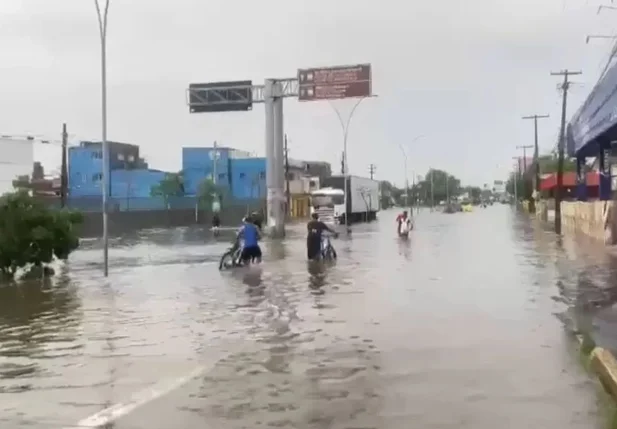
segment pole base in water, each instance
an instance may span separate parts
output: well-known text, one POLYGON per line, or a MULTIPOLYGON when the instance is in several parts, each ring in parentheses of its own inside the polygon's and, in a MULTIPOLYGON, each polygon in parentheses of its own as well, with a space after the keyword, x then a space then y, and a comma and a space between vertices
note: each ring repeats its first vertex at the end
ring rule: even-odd
POLYGON ((278 239, 286 237, 285 236, 285 229, 284 225, 274 225, 269 227, 268 235, 272 238, 278 239))

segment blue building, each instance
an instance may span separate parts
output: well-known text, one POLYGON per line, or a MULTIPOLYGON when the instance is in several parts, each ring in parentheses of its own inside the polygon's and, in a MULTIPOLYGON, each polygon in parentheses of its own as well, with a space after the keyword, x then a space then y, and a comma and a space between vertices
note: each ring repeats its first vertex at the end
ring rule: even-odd
POLYGON ((231 169, 231 187, 232 195, 237 199, 260 199, 265 198, 267 193, 266 182, 266 158, 245 158, 243 159, 232 159, 230 163, 231 169))
MULTIPOLYGON (((107 186, 111 207, 116 210, 161 210, 166 208, 164 198, 151 196, 151 189, 162 181, 167 173, 163 171, 149 169, 147 163, 140 157, 139 146, 115 142, 109 142, 110 155, 108 167, 103 166, 101 142, 82 142, 77 146, 68 149, 68 176, 69 200, 72 207, 84 210, 100 210, 102 206, 102 186, 107 186), (107 173, 108 183, 103 184, 103 172, 107 173)), ((262 199, 266 197, 266 158, 253 157, 250 153, 227 147, 183 147, 182 152, 182 172, 184 188, 184 197, 175 197, 168 203, 174 208, 192 208, 196 206, 201 182, 214 179, 225 195, 236 200, 247 200, 262 199), (216 179, 212 176, 216 170, 216 179)))
POLYGON ((84 210, 100 210, 102 202, 103 171, 107 172, 109 180, 106 185, 110 196, 110 204, 117 210, 134 210, 163 209, 165 205, 162 198, 151 198, 151 188, 159 183, 164 178, 166 173, 158 170, 149 170, 147 163, 139 156, 139 146, 115 142, 109 142, 109 166, 105 169, 102 158, 102 146, 100 142, 81 142, 78 146, 68 148, 68 182, 69 198, 72 206, 84 210))
POLYGON ((198 194, 200 184, 205 180, 215 179, 216 184, 235 199, 255 199, 264 198, 266 194, 265 177, 266 165, 265 158, 252 157, 250 153, 227 147, 183 147, 182 152, 182 170, 184 178, 185 192, 187 196, 194 196, 198 194), (212 177, 215 169, 217 178, 212 177))

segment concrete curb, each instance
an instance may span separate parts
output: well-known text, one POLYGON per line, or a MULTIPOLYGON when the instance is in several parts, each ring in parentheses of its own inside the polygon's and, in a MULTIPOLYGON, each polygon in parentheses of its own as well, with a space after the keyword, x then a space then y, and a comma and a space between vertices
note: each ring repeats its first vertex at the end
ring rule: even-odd
POLYGON ((595 346, 590 339, 586 339, 583 335, 575 335, 581 352, 588 357, 589 370, 598 378, 605 391, 609 394, 614 403, 617 404, 617 360, 610 351, 600 347, 595 346))

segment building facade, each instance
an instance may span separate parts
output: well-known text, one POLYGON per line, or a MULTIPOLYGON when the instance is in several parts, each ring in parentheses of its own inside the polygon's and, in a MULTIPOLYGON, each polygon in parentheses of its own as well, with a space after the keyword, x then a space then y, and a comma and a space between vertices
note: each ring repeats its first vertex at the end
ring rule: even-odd
POLYGON ((0 158, 0 195, 13 191, 13 181, 20 176, 26 176, 30 177, 33 169, 34 157, 34 139, 29 137, 22 137, 0 136, 0 152, 2 155, 0 158))
POLYGON ((106 184, 110 198, 110 208, 115 210, 162 209, 166 206, 161 198, 151 198, 151 189, 158 184, 165 176, 165 172, 148 169, 148 165, 140 155, 138 146, 124 143, 109 142, 109 165, 105 168, 102 157, 102 144, 98 142, 80 142, 79 146, 69 147, 68 152, 68 193, 71 206, 84 210, 100 210, 102 202, 103 172, 106 172, 109 179, 106 184))
POLYGON ((186 195, 191 196, 198 196, 201 184, 206 180, 213 180, 224 194, 240 200, 249 199, 262 199, 266 196, 265 179, 266 163, 264 158, 254 157, 248 152, 226 147, 183 147, 182 152, 182 170, 186 195))
MULTIPOLYGON (((161 210, 166 208, 166 204, 162 197, 152 197, 152 189, 163 181, 168 173, 158 170, 149 169, 147 164, 140 155, 138 146, 122 143, 110 142, 110 154, 109 165, 104 167, 102 157, 102 147, 100 142, 82 142, 77 146, 68 149, 68 182, 69 202, 71 206, 83 210, 100 210, 102 202, 102 187, 107 186, 110 198, 110 206, 112 210, 161 210), (108 183, 103 184, 103 171, 108 173, 108 183)), ((222 191, 224 202, 227 198, 236 202, 245 201, 264 200, 267 194, 266 179, 266 159, 262 157, 255 157, 251 153, 227 147, 182 147, 182 173, 183 197, 174 197, 173 208, 187 208, 196 207, 202 183, 207 180, 213 180, 222 191)), ((304 195, 319 188, 320 178, 330 175, 330 165, 326 163, 289 160, 289 172, 288 176, 290 193, 304 195)))

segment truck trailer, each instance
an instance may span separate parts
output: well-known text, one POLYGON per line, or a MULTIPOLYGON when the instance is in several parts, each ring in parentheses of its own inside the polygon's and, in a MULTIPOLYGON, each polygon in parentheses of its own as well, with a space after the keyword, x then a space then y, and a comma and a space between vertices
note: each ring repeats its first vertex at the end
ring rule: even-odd
POLYGON ((347 211, 345 210, 344 185, 345 176, 340 175, 328 177, 322 180, 320 189, 316 190, 311 193, 311 212, 317 212, 322 220, 336 223, 345 224, 345 213, 349 213, 349 223, 368 222, 375 220, 380 207, 379 194, 379 182, 371 179, 357 176, 348 176, 347 211))

